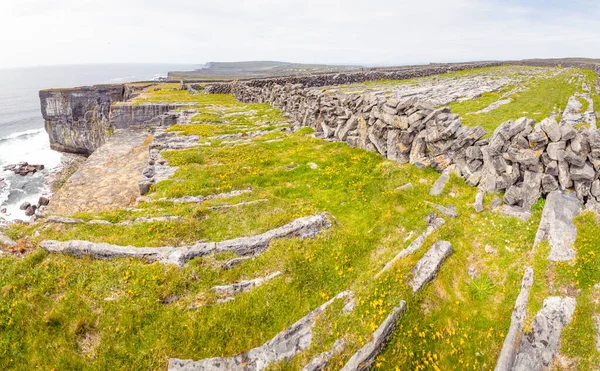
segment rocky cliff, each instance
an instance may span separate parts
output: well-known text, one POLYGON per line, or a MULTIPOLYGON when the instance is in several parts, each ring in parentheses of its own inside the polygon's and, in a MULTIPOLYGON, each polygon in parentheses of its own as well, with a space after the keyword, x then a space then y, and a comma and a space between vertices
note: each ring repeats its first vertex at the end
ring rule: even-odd
POLYGON ((41 104, 42 115, 45 121, 45 128, 49 136, 51 148, 61 151, 89 155, 103 143, 112 130, 109 121, 111 103, 123 101, 124 91, 124 85, 96 85, 96 86, 67 89, 43 90, 39 93, 41 104))
POLYGON ((58 151, 89 155, 102 145, 115 130, 131 128, 137 128, 163 124, 165 119, 162 115, 180 106, 179 104, 165 104, 159 103, 137 104, 123 101, 136 96, 140 90, 129 86, 121 85, 96 85, 96 86, 67 89, 45 90, 40 91, 41 108, 46 130, 49 136, 51 147, 58 151))

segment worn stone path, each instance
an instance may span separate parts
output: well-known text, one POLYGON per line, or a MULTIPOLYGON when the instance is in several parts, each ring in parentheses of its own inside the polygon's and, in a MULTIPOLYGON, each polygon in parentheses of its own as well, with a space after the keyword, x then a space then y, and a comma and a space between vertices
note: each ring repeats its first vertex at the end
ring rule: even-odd
POLYGON ((128 206, 133 204, 139 195, 138 176, 144 168, 148 159, 147 141, 149 134, 142 130, 123 130, 117 132, 107 140, 105 144, 95 151, 69 179, 61 189, 53 196, 47 212, 65 215, 81 212, 99 212, 128 206))

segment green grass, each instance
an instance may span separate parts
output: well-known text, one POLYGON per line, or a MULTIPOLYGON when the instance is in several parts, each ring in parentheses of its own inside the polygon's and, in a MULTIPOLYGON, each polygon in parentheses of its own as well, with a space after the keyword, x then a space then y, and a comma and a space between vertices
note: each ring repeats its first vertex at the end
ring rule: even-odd
MULTIPOLYGON (((188 96, 198 102, 199 115, 192 124, 172 128, 181 133, 203 135, 206 146, 162 153, 169 163, 180 167, 172 178, 152 187, 155 198, 213 194, 251 187, 252 193, 229 199, 217 199, 195 205, 160 202, 140 204, 139 211, 116 210, 97 214, 83 213, 74 217, 121 222, 142 216, 183 215, 184 222, 138 224, 130 226, 66 225, 13 226, 7 233, 14 238, 27 237, 33 245, 44 239, 83 239, 135 246, 155 246, 187 244, 202 240, 217 241, 264 232, 299 217, 326 211, 333 216, 333 226, 314 239, 274 241, 265 253, 230 270, 221 270, 219 262, 232 258, 231 253, 195 259, 182 268, 130 259, 106 261, 50 254, 38 249, 23 258, 0 256, 0 369, 164 370, 170 357, 198 359, 238 354, 262 344, 340 291, 353 290, 358 306, 348 315, 341 313, 342 301, 337 302, 318 318, 311 347, 289 361, 270 366, 271 370, 297 370, 343 336, 348 345, 344 352, 334 358, 328 370, 338 369, 369 337, 400 300, 407 300, 407 311, 376 364, 377 369, 492 369, 504 339, 525 266, 534 265, 537 277, 544 277, 548 264, 543 246, 532 253, 532 245, 544 202, 536 206, 528 223, 491 212, 475 213, 472 206, 477 190, 453 175, 441 197, 430 197, 428 191, 439 174, 431 169, 422 169, 382 159, 378 154, 315 138, 309 127, 295 133, 273 132, 239 145, 209 138, 222 133, 255 131, 286 124, 280 112, 265 105, 249 105, 233 102, 230 96, 188 96), (428 249, 437 240, 452 242, 454 252, 443 264, 437 278, 414 297, 407 284, 412 268, 428 249), (456 205, 459 217, 450 219, 426 240, 422 249, 402 260, 376 280, 372 277, 394 256, 426 228, 425 217, 436 209, 423 201, 456 205), (216 305, 212 286, 263 276, 280 269, 283 275, 225 304, 216 305), (266 203, 215 211, 209 207, 258 199, 269 199, 266 203), (395 192, 396 187, 411 181, 415 188, 395 192), (487 243, 498 250, 498 255, 484 253, 487 243), (475 279, 468 276, 469 267, 477 271, 475 279), (165 299, 178 299, 167 305, 165 299), (188 307, 203 304, 193 311, 188 307)), ((573 338, 589 330, 590 305, 575 320, 573 338)), ((144 99, 174 101, 182 98, 178 90, 153 91, 144 99)), ((581 269, 590 275, 579 282, 586 287, 598 280, 594 259, 581 269)), ((593 220, 577 219, 581 238, 595 234, 593 220)), ((532 306, 540 305, 548 286, 540 278, 539 288, 532 290, 532 306)), ((563 273, 566 280, 574 273, 569 269, 563 273)), ((487 205, 494 195, 485 195, 487 205)), ((589 249, 600 245, 592 240, 589 249)), ((579 255, 588 256, 581 246, 579 255)))
MULTIPOLYGON (((487 113, 472 114, 477 111, 500 99, 502 95, 513 87, 507 87, 496 92, 485 93, 479 98, 462 102, 454 102, 449 105, 452 111, 460 115, 463 123, 469 126, 481 126, 485 128, 489 135, 503 122, 525 116, 532 118, 539 122, 543 119, 550 116, 552 112, 562 114, 570 97, 576 92, 581 92, 581 85, 576 78, 573 83, 568 83, 574 77, 583 75, 588 86, 595 80, 593 72, 589 71, 573 69, 566 69, 554 77, 550 77, 545 74, 536 76, 524 85, 525 89, 510 96, 513 102, 501 106, 487 113)), ((585 100, 584 109, 589 104, 585 100)), ((593 97, 598 101, 598 95, 593 97)))

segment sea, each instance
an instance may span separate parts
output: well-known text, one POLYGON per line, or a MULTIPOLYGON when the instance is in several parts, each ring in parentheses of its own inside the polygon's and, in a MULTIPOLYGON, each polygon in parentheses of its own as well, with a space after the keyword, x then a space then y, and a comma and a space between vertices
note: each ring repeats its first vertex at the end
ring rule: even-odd
POLYGON ((61 164, 62 154, 50 149, 49 140, 44 128, 44 122, 40 111, 39 90, 49 88, 65 88, 98 84, 156 80, 166 77, 169 71, 193 70, 201 65, 181 64, 88 64, 86 65, 69 65, 0 69, 0 225, 16 220, 26 220, 25 212, 19 209, 24 202, 37 203, 40 196, 50 196, 50 188, 46 181, 48 175, 61 164), (31 164, 43 164, 46 168, 39 173, 22 176, 3 170, 4 166, 26 161, 31 164))

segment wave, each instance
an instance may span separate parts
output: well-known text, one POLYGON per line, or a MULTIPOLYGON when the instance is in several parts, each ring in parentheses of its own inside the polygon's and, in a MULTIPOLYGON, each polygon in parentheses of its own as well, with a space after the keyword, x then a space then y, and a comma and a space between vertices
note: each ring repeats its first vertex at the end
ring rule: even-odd
POLYGON ((13 133, 0 139, 0 141, 4 141, 8 140, 15 139, 26 136, 29 136, 37 134, 44 132, 44 131, 43 127, 39 129, 32 129, 20 132, 13 133))

